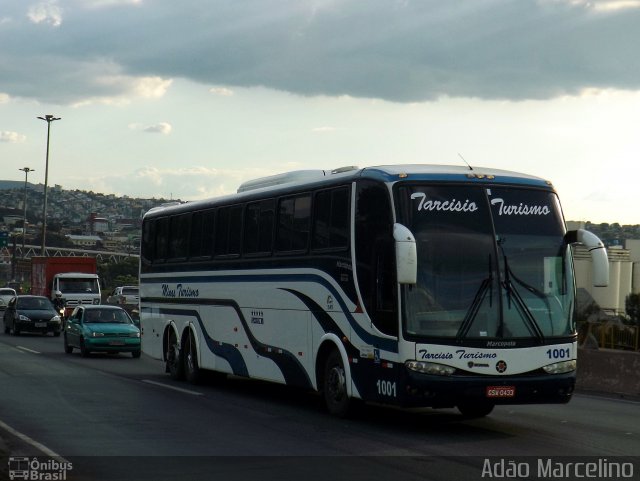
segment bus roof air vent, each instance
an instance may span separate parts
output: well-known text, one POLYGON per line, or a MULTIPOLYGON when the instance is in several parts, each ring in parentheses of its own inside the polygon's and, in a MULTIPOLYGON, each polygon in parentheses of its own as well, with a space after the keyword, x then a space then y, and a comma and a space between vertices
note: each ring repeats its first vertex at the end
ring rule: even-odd
POLYGON ((237 191, 238 193, 245 192, 262 188, 273 187, 289 183, 317 180, 326 176, 327 172, 323 170, 299 170, 286 173, 269 176, 251 180, 243 183, 239 186, 237 191))
POLYGON ((331 173, 332 174, 338 174, 355 170, 357 170, 360 168, 357 166, 346 166, 338 168, 332 170, 331 173))

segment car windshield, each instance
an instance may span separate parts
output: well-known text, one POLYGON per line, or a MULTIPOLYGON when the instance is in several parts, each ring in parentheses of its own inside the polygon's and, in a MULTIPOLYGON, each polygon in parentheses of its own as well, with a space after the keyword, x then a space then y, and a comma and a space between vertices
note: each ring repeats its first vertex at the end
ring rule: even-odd
POLYGON ((574 294, 572 268, 563 238, 564 226, 557 198, 553 192, 521 188, 454 186, 406 185, 398 188, 399 220, 411 230, 416 238, 418 262, 418 280, 416 285, 402 286, 404 328, 409 335, 421 337, 474 338, 494 339, 559 337, 571 334, 575 327, 572 321, 574 294))
POLYGON ((16 305, 18 309, 27 310, 50 310, 53 308, 51 302, 46 298, 18 298, 16 305))
POLYGON ((122 294, 125 295, 131 295, 133 296, 138 295, 139 289, 135 287, 126 287, 122 289, 122 294))
POLYGON ((83 319, 85 323, 115 323, 130 324, 131 320, 125 311, 113 309, 93 309, 85 311, 83 319))
POLYGON ((16 294, 14 290, 5 288, 6 289, 0 289, 0 296, 15 296, 16 294))

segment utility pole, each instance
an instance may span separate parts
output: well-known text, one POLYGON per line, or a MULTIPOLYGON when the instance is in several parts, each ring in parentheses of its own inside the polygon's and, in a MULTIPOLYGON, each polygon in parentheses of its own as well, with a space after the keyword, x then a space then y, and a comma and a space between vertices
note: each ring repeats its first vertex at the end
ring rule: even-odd
POLYGON ((43 117, 36 117, 39 119, 43 120, 47 122, 47 135, 46 158, 44 193, 43 212, 42 235, 41 252, 41 256, 46 256, 46 245, 45 241, 46 235, 46 223, 47 201, 47 197, 48 193, 47 189, 48 183, 49 151, 50 137, 50 128, 52 122, 61 119, 52 115, 46 115, 43 117))
POLYGON ((18 169, 25 172, 24 195, 24 208, 23 225, 22 248, 22 257, 25 258, 25 243, 27 220, 27 192, 28 174, 36 170, 28 167, 23 167, 25 168, 18 169))

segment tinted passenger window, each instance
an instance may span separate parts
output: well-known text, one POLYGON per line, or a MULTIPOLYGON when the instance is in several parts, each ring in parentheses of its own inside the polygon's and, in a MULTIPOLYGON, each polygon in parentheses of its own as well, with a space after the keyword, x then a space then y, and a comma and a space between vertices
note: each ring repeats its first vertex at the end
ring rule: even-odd
POLYGON ((153 261, 155 257, 155 221, 151 220, 144 221, 143 227, 141 249, 142 258, 148 261, 153 261))
POLYGON ((307 194, 299 196, 281 199, 279 203, 277 242, 276 249, 281 252, 292 251, 301 251, 306 250, 308 243, 310 224, 310 216, 311 196, 307 194))
POLYGON ((240 251, 242 235, 241 231, 242 227, 242 205, 218 208, 217 221, 217 225, 215 243, 215 256, 239 255, 240 251))
POLYGON ((167 217, 157 219, 156 224, 156 253, 155 260, 163 260, 167 258, 168 252, 169 224, 169 218, 167 217))
POLYGON ((266 254, 271 253, 272 249, 273 231, 274 227, 275 211, 274 207, 275 201, 272 199, 248 204, 245 212, 244 235, 244 253, 249 254, 266 254))
POLYGON ((215 214, 215 210, 211 210, 195 212, 192 217, 190 241, 190 257, 196 257, 211 256, 213 249, 213 239, 215 214))
POLYGON ((349 190, 346 186, 340 188, 318 192, 315 197, 314 206, 314 222, 313 249, 338 249, 348 247, 349 233, 349 190))
POLYGON ((169 254, 169 258, 173 259, 186 258, 188 253, 187 249, 189 234, 190 225, 189 227, 190 214, 181 214, 183 215, 172 216, 170 220, 170 233, 169 254))

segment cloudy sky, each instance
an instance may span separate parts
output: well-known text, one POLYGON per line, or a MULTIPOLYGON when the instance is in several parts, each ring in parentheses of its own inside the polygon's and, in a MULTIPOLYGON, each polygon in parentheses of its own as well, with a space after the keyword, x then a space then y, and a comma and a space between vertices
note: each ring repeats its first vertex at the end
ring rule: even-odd
POLYGON ((30 182, 44 183, 47 123, 36 118, 50 113, 62 119, 51 124, 49 184, 140 197, 169 197, 189 200, 233 192, 242 181, 289 170, 410 163, 462 164, 461 156, 472 165, 523 171, 551 180, 559 191, 567 219, 639 224, 640 119, 640 0, 1 0, 0 15, 0 180, 25 180, 21 167, 32 167, 30 182))

